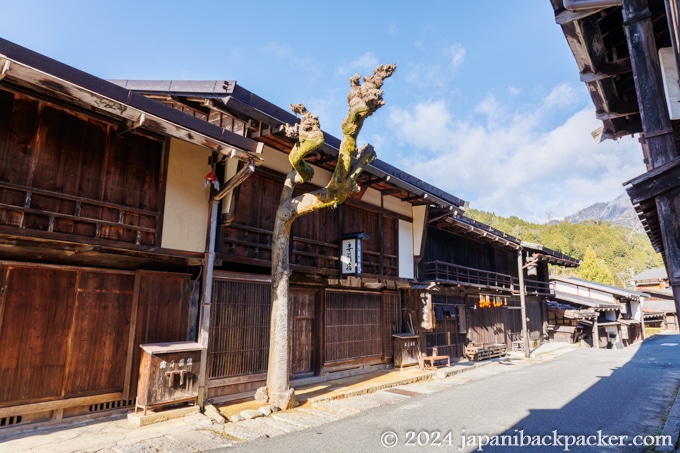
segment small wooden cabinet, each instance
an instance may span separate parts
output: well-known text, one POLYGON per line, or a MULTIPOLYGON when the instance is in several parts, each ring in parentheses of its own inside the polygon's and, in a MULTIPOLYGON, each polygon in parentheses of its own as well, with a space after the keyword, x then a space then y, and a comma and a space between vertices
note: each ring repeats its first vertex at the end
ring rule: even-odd
POLYGON ((420 352, 419 343, 419 335, 403 333, 401 334, 393 334, 394 350, 394 367, 401 369, 406 366, 417 365, 419 364, 419 356, 420 352))
POLYGON ((198 381, 201 363, 206 348, 195 342, 168 342, 170 343, 141 344, 142 352, 140 363, 137 396, 135 408, 135 413, 141 408, 145 416, 148 409, 188 402, 197 404, 198 394, 198 381))

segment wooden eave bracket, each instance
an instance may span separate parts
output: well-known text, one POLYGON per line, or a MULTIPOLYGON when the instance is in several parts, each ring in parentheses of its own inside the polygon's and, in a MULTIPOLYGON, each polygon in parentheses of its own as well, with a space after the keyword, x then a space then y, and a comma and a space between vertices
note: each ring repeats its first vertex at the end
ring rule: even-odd
POLYGON ((631 186, 626 188, 628 194, 633 205, 637 205, 653 198, 665 192, 680 186, 680 157, 676 157, 674 160, 652 170, 624 183, 623 186, 631 186))
POLYGON ((580 76, 580 80, 585 83, 592 82, 614 77, 619 75, 632 72, 632 68, 630 58, 626 57, 615 61, 616 62, 609 62, 604 64, 592 71, 586 70, 581 71, 580 76))
POLYGON ((2 58, 0 58, 0 67, 3 67, 0 71, 0 81, 3 80, 8 73, 10 68, 10 60, 2 58))
POLYGON ((145 123, 146 117, 145 113, 141 113, 136 120, 129 120, 119 126, 117 133, 121 135, 131 132, 140 127, 145 123))
POLYGON ((242 183, 255 172, 255 165, 253 160, 251 159, 246 166, 245 166, 224 184, 224 186, 213 197, 213 201, 219 201, 225 197, 225 196, 242 183))

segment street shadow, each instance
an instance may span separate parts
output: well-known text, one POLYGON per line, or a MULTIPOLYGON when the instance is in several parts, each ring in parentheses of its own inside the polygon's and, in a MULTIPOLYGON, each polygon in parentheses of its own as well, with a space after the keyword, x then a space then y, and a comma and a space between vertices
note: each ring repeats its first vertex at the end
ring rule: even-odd
MULTIPOLYGON (((640 344, 638 351, 622 366, 611 369, 611 375, 598 377, 598 381, 567 404, 557 409, 531 409, 528 415, 511 427, 498 435, 480 439, 471 439, 465 451, 518 452, 536 451, 649 452, 654 451, 650 444, 661 445, 669 440, 661 437, 664 420, 670 410, 680 383, 680 335, 676 334, 654 335, 640 344)), ((593 350, 583 351, 585 359, 598 360, 598 355, 624 353, 623 350, 593 350)), ((551 382, 531 383, 526 385, 566 386, 568 381, 556 380, 551 382)))

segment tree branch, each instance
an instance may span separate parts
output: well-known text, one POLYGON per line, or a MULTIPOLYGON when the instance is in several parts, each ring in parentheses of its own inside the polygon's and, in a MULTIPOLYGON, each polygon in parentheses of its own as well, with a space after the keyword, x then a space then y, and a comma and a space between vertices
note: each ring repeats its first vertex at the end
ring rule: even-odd
POLYGON ((307 182, 311 180, 314 174, 313 168, 303 159, 309 154, 321 146, 324 142, 324 136, 318 120, 318 116, 311 114, 303 104, 290 104, 292 112, 302 115, 300 123, 293 126, 286 125, 285 133, 288 137, 297 139, 289 155, 289 161, 297 173, 300 182, 307 182))
POLYGON ((392 75, 396 69, 396 64, 380 65, 374 70, 373 75, 364 77, 364 85, 359 84, 360 76, 355 74, 350 80, 350 91, 348 95, 348 113, 342 124, 343 137, 341 142, 337 164, 332 178, 328 188, 331 193, 336 193, 345 198, 352 192, 347 192, 348 179, 350 175, 352 164, 358 153, 356 141, 365 119, 371 115, 384 104, 382 87, 384 80, 392 75))

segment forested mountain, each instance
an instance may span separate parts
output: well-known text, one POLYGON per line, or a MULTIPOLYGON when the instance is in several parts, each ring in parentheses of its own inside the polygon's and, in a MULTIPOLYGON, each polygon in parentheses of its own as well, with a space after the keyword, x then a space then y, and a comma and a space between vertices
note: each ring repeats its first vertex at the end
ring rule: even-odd
POLYGON ((558 223, 540 224, 531 223, 514 216, 508 218, 500 217, 495 214, 468 208, 465 215, 525 241, 539 243, 549 248, 582 261, 582 265, 575 269, 557 267, 553 266, 550 271, 563 276, 574 276, 606 284, 629 288, 631 276, 644 270, 663 266, 661 256, 654 251, 646 234, 621 225, 599 220, 590 220, 572 224, 567 220, 558 223))

